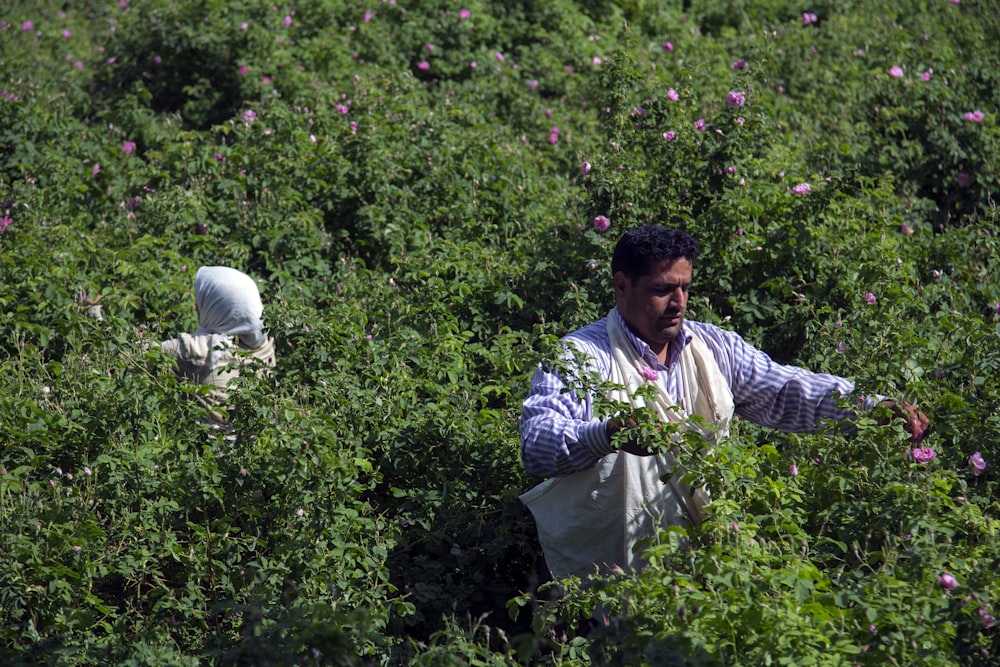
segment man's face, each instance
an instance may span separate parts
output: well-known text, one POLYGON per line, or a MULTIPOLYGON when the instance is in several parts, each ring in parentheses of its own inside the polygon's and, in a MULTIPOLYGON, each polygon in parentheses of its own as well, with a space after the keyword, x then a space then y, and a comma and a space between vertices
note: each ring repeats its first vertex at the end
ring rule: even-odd
POLYGON ((674 261, 665 261, 653 266, 648 273, 633 281, 620 271, 613 276, 617 306, 622 316, 636 335, 648 344, 663 361, 667 346, 680 332, 686 310, 689 288, 692 281, 692 262, 682 258, 674 261))

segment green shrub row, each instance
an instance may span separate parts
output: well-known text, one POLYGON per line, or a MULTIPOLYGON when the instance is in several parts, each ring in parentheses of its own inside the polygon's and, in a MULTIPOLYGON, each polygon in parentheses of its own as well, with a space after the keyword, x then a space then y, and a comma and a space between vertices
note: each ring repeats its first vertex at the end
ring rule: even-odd
POLYGON ((997 654, 996 520, 1000 293, 996 211, 1000 24, 986 1, 820 2, 708 0, 704 2, 407 0, 293 3, 126 0, 0 5, 0 523, 0 658, 6 663, 68 665, 321 664, 990 665, 997 654), (780 361, 850 376, 862 391, 907 397, 931 416, 933 461, 917 463, 900 430, 861 420, 857 435, 789 435, 739 423, 728 443, 686 463, 712 487, 714 516, 697 531, 659 534, 644 573, 547 585, 532 520, 516 496, 534 483, 519 467, 518 414, 531 375, 562 335, 603 315, 613 305, 607 263, 620 232, 648 221, 683 227, 703 243, 689 316, 733 328, 780 361), (279 362, 272 376, 233 388, 235 444, 201 423, 194 393, 149 344, 197 327, 191 283, 199 265, 233 265, 259 279, 279 362), (596 608, 608 612, 608 624, 587 623, 596 608))

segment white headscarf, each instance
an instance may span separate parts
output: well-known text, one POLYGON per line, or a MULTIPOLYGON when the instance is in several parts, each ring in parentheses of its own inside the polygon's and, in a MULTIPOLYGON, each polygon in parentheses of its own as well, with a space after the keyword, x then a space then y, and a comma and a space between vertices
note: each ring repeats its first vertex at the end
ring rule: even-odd
POLYGON ((195 335, 213 334, 213 350, 224 336, 238 336, 241 343, 246 347, 255 348, 265 343, 267 338, 263 331, 263 306, 258 288, 253 279, 238 270, 222 266, 200 267, 195 278, 195 295, 200 317, 200 327, 196 330, 195 335), (220 337, 219 341, 214 340, 215 336, 220 337))

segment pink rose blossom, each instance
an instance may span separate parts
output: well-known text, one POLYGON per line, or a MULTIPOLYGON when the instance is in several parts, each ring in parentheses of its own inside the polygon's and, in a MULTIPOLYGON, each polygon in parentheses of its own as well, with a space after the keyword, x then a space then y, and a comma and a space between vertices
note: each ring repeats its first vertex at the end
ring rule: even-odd
POLYGON ((979 451, 975 451, 968 459, 968 464, 974 476, 978 476, 987 468, 987 463, 979 451))
POLYGON ((675 89, 671 88, 667 92, 667 98, 671 101, 675 102, 679 100, 679 94, 675 89))
POLYGON ((22 26, 21 26, 23 31, 31 31, 33 28, 33 22, 30 20, 27 20, 23 21, 22 26))
POLYGON ((889 68, 889 75, 894 78, 902 78, 904 75, 903 69, 895 65, 889 68))
POLYGON ((947 589, 954 589, 958 585, 956 578, 952 574, 945 572, 940 575, 939 582, 941 586, 947 589))
MULTIPOLYGON (((980 616, 980 622, 983 627, 987 629, 993 628, 996 622, 994 617, 984 608, 979 608, 978 612, 980 616)), ((958 4, 955 0, 951 0, 956 4, 958 4)))
POLYGON ((500 51, 494 53, 495 57, 498 61, 502 63, 505 62, 505 57, 500 51))
POLYGON ((662 44, 663 51, 672 52, 674 47, 673 47, 672 43, 668 41, 664 41, 662 44))
POLYGON ((128 154, 132 154, 136 149, 136 145, 134 142, 125 140, 123 143, 121 149, 124 153, 128 154))
POLYGON ((592 166, 590 163, 586 161, 582 163, 581 168, 582 173, 585 175, 589 174, 591 172, 592 166))
POLYGON ((610 226, 611 222, 606 216, 602 215, 597 215, 593 220, 593 224, 596 231, 602 232, 607 230, 610 226))
POLYGON ((727 94, 726 100, 728 105, 732 108, 740 108, 744 106, 745 102, 745 94, 741 92, 732 91, 727 94))
POLYGON ((920 448, 916 448, 912 450, 911 455, 918 463, 926 463, 931 461, 937 456, 933 449, 926 447, 922 447, 920 448))
POLYGON ((929 81, 932 77, 932 70, 927 70, 922 73, 921 74, 921 80, 925 82, 929 81))
POLYGON ((471 12, 468 8, 463 8, 459 10, 459 18, 463 20, 467 19, 471 16, 471 12))
POLYGON ((967 112, 964 116, 964 120, 976 123, 980 123, 984 118, 984 113, 978 109, 970 112, 967 112))
POLYGON ((872 305, 876 304, 877 299, 876 297, 873 293, 869 292, 865 295, 865 300, 867 304, 872 305))
POLYGON ((92 168, 92 171, 91 169, 93 175, 97 175, 101 170, 101 167, 99 163, 95 163, 92 168))
POLYGON ((672 131, 668 131, 664 133, 663 134, 663 138, 668 141, 672 141, 676 139, 676 134, 672 131))
POLYGON ((744 59, 739 59, 731 64, 731 68, 735 70, 744 70, 748 69, 748 64, 744 59))
POLYGON ((373 16, 371 11, 367 10, 366 10, 363 15, 363 22, 366 23, 370 22, 373 16))
POLYGON ((694 122, 694 126, 697 131, 702 132, 706 131, 706 122, 704 119, 700 119, 694 122))
POLYGON ((809 193, 811 191, 811 187, 807 182, 802 182, 792 187, 792 192, 797 195, 801 195, 809 193))
POLYGON ((422 61, 417 64, 418 69, 423 70, 427 70, 431 67, 428 61, 422 61))
POLYGON ((797 476, 798 474, 798 469, 797 467, 794 463, 790 465, 789 470, 789 474, 792 476, 797 476))
POLYGON ((287 27, 292 25, 293 20, 291 16, 290 15, 286 15, 283 21, 285 26, 287 27))
POLYGON ((61 33, 62 37, 68 39, 72 37, 72 33, 68 29, 64 29, 61 33))
POLYGON ((240 24, 239 29, 241 31, 246 31, 249 27, 247 22, 244 22, 240 24))
POLYGON ((817 22, 818 18, 817 18, 816 14, 807 12, 802 14, 802 21, 803 25, 808 25, 817 22))

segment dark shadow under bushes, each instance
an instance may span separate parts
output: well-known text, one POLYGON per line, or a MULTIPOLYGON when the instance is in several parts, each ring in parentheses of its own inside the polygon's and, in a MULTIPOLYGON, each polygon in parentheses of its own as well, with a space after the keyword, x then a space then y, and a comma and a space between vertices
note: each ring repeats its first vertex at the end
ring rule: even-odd
POLYGON ((106 53, 114 60, 104 65, 93 85, 93 96, 107 104, 131 95, 137 96, 154 112, 162 114, 178 114, 187 129, 205 130, 235 116, 246 97, 255 97, 246 83, 247 77, 240 75, 240 66, 249 55, 250 41, 246 32, 238 30, 226 8, 213 3, 201 1, 136 3, 129 12, 120 14, 120 25, 106 53))

